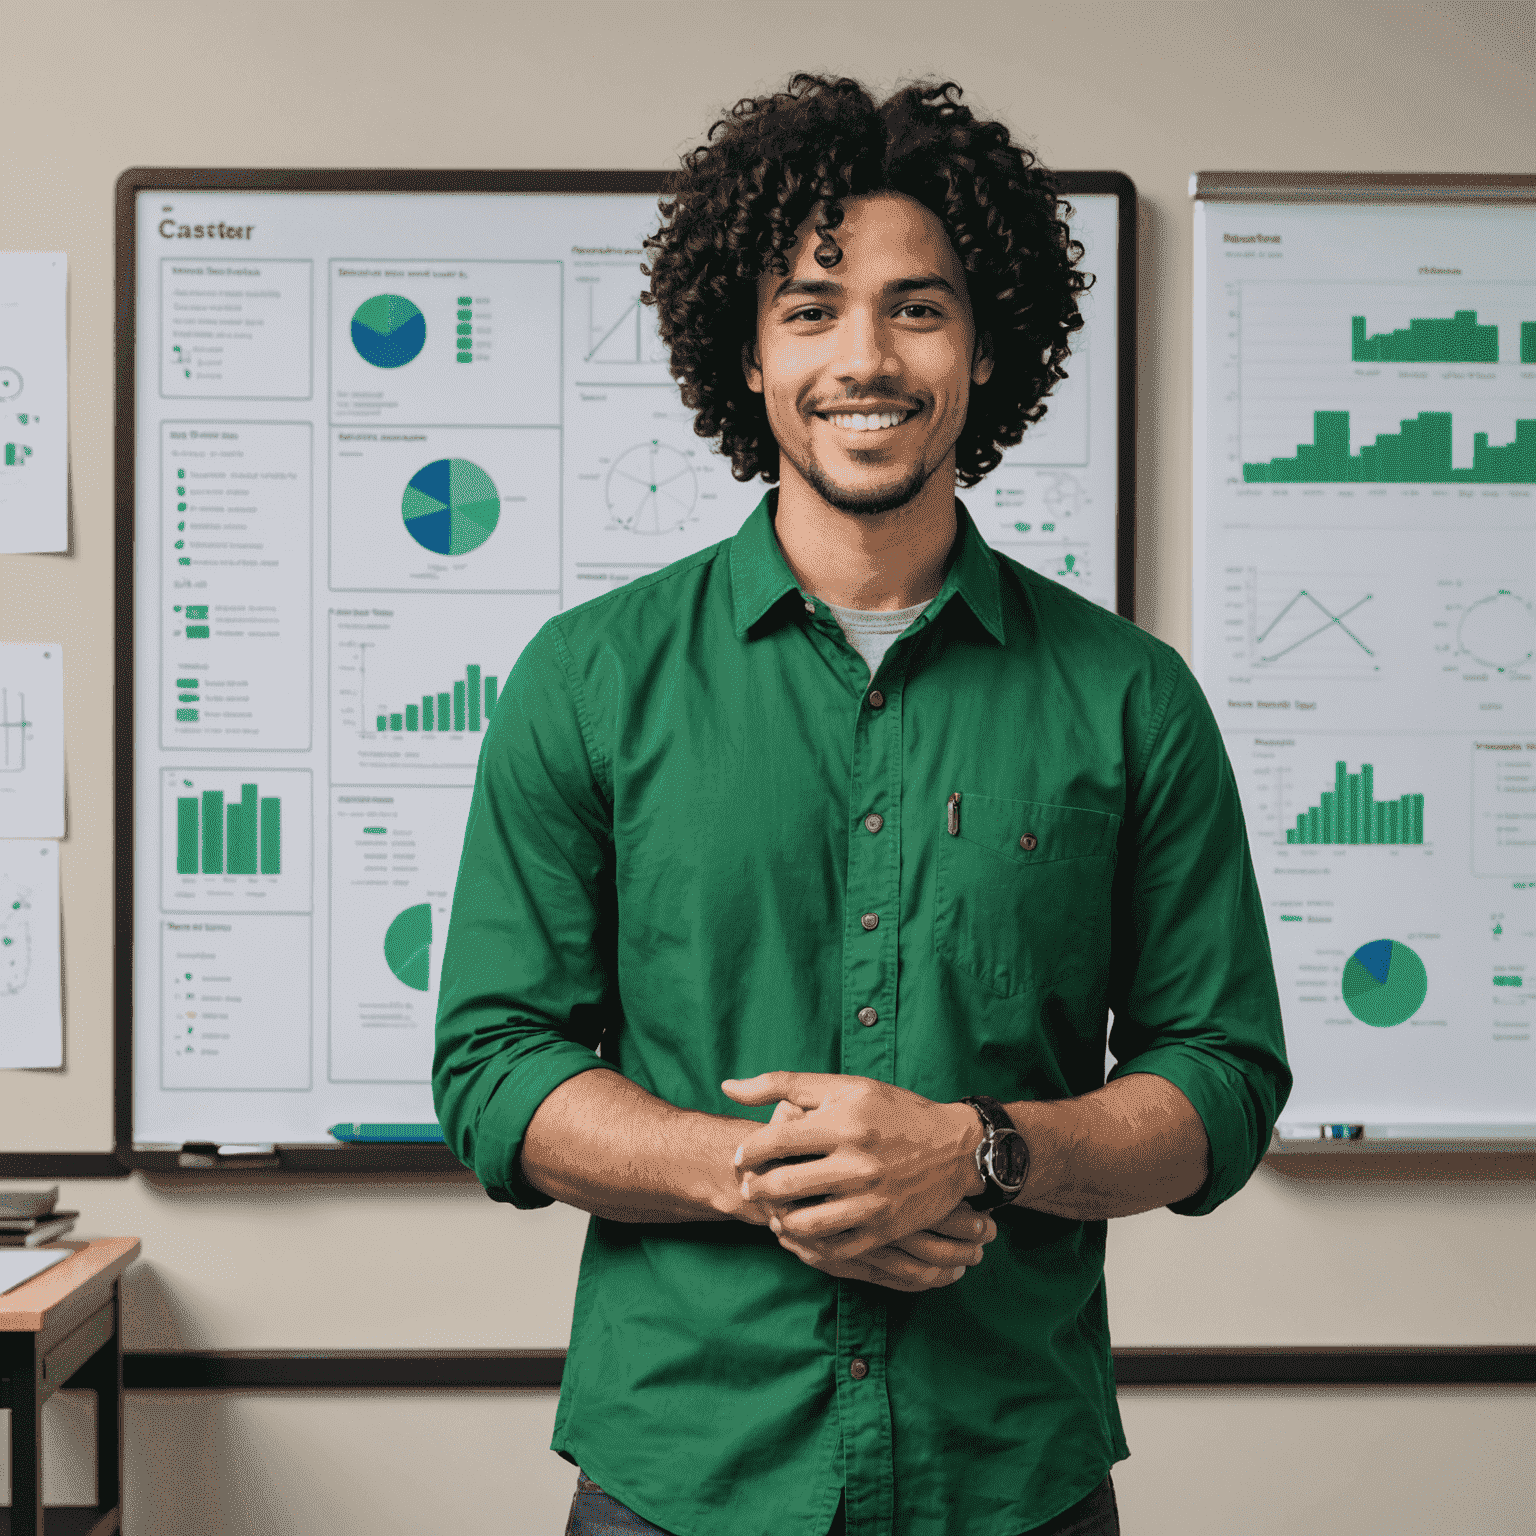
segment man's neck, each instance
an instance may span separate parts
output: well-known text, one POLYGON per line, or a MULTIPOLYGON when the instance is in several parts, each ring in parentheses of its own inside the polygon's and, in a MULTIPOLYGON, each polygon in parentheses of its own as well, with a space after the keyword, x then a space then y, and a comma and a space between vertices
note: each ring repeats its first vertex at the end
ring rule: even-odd
POLYGON ((897 610, 928 601, 939 592, 957 532, 953 473, 940 468, 910 503, 886 513, 866 514, 844 512, 832 506, 785 460, 777 502, 775 531, 786 560, 802 590, 834 606, 871 610, 897 610))

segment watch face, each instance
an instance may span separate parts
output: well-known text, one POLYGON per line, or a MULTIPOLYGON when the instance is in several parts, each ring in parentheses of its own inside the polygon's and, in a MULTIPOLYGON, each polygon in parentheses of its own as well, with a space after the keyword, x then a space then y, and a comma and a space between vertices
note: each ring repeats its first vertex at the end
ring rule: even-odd
POLYGON ((1015 1190, 1021 1188, 1027 1174, 1028 1162, 1027 1148, 1020 1133, 1006 1131, 999 1134, 995 1139, 993 1164, 999 1182, 1015 1190))

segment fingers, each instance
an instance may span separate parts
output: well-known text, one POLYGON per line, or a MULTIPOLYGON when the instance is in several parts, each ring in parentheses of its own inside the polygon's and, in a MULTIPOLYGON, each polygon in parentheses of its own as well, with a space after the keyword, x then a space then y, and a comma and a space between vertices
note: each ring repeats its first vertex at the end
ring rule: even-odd
POLYGON ((940 1221, 930 1225, 927 1230, 942 1236, 972 1242, 988 1243, 996 1237, 998 1229, 995 1221, 988 1213, 979 1213, 966 1203, 962 1201, 951 1213, 940 1221))
POLYGON ((939 1236, 928 1229, 899 1239, 889 1246, 909 1255, 920 1263, 937 1268, 952 1268, 959 1265, 970 1267, 981 1262, 985 1249, 979 1240, 965 1241, 939 1236))
POLYGON ((839 1146, 840 1132, 837 1126, 824 1119, 802 1113, 798 1119, 785 1119, 776 1124, 772 1120, 761 1128, 747 1134, 738 1147, 735 1158, 736 1167, 743 1173, 762 1170, 767 1164, 793 1157, 824 1156, 839 1146))
POLYGON ((894 1247, 880 1247, 852 1259, 834 1259, 782 1237, 780 1241, 787 1250, 810 1266, 837 1277, 859 1279, 900 1291, 917 1292, 953 1285, 966 1271, 965 1265, 943 1266, 929 1265, 894 1247))
POLYGON ((842 1075, 772 1071, 744 1080, 723 1080, 722 1089, 729 1097, 742 1104, 764 1104, 779 1100, 788 1100, 805 1109, 817 1109, 835 1086, 847 1081, 842 1075))

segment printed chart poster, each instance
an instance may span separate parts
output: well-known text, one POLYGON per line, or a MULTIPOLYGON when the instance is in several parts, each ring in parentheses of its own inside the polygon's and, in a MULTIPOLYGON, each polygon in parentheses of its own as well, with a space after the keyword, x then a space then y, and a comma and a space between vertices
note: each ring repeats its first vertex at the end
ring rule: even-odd
POLYGON ((0 838, 62 838, 65 834, 62 648, 56 644, 31 645, 0 643, 0 838))
POLYGON ((470 788, 413 787, 333 791, 331 817, 330 1078, 338 1082, 430 1082, 440 963, 470 803, 470 788))
POLYGON ((1414 1128, 1524 1127, 1536 1123, 1536 654, 1536 207, 1232 204, 1197 201, 1197 458, 1195 662, 1236 771, 1275 961, 1294 1085, 1281 1134, 1317 1138, 1320 1126, 1349 1122, 1409 1136, 1414 1128))
POLYGON ((54 842, 0 841, 0 1068, 56 1068, 63 1065, 60 924, 60 896, 57 846, 54 842))
POLYGON ((68 460, 66 302, 67 258, 64 252, 0 251, 0 552, 61 552, 68 548, 68 460))

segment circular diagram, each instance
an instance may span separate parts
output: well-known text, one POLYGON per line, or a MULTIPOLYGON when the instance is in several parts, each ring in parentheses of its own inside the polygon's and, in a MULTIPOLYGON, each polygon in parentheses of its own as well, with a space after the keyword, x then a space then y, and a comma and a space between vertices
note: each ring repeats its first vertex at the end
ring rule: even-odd
POLYGON ((1529 662, 1536 653, 1536 614, 1531 604, 1508 589, 1501 590, 1470 604, 1463 614, 1458 627, 1458 644, 1461 651, 1482 665, 1501 671, 1529 662))
POLYGON ((1342 980, 1343 1001, 1350 1012, 1363 1022, 1374 1027, 1389 1027, 1402 1024, 1421 1007, 1427 994, 1427 973, 1421 958, 1408 946, 1397 941, 1384 939, 1361 945, 1345 964, 1342 980))
POLYGON ((430 904, 422 903, 404 910, 393 919, 386 932, 383 945, 386 962, 392 972, 404 985, 423 992, 430 991, 430 950, 432 938, 432 909, 430 904))
POLYGON ((17 397, 22 392, 23 380, 18 370, 5 366, 0 366, 0 401, 9 400, 17 397))
POLYGON ((409 299, 394 294, 381 294, 366 300, 355 312, 351 322, 351 335, 354 346, 364 360, 379 368, 396 368, 409 363, 421 352, 427 336, 424 315, 409 299))
POLYGON ((425 465, 410 480, 402 497, 402 514, 407 531, 418 544, 438 555, 457 556, 472 552, 488 539, 499 522, 500 500, 496 486, 486 472, 468 459, 444 458, 425 465))
POLYGON ((615 526, 640 534, 662 534, 685 527, 691 519, 697 496, 696 476, 686 454, 654 439, 625 450, 615 459, 609 471, 605 488, 606 502, 615 526))

